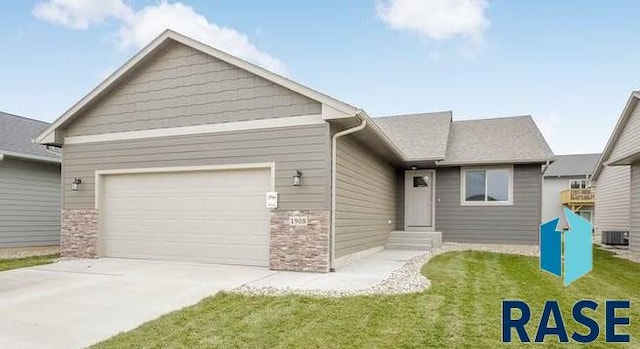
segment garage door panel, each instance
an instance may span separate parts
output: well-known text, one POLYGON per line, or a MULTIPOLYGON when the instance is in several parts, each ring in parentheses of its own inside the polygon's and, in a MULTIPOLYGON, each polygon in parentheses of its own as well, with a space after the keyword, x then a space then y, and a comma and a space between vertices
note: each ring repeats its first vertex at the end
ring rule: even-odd
POLYGON ((115 257, 255 265, 268 265, 269 235, 269 212, 264 205, 264 193, 270 190, 270 172, 267 168, 246 170, 115 175, 105 177, 104 199, 101 214, 102 233, 101 242, 104 255, 115 257))

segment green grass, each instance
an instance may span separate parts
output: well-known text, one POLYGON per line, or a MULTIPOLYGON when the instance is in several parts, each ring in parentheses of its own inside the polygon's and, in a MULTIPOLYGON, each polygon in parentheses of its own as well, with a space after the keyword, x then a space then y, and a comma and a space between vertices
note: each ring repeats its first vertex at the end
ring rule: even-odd
POLYGON ((59 254, 51 254, 53 255, 34 256, 30 257, 7 259, 0 259, 0 271, 4 271, 14 269, 39 265, 49 264, 55 261, 55 259, 59 258, 59 254))
MULTIPOLYGON (((545 299, 555 299, 559 301, 569 336, 577 328, 582 334, 587 330, 575 324, 570 316, 572 304, 581 299, 594 299, 600 304, 594 318, 601 324, 601 337, 588 348, 607 348, 603 340, 603 309, 605 299, 631 299, 631 310, 617 313, 631 316, 631 326, 620 329, 632 335, 632 343, 629 347, 640 348, 640 264, 612 257, 610 252, 594 249, 594 271, 567 287, 563 287, 561 280, 538 270, 538 258, 479 252, 451 252, 434 257, 423 269, 423 273, 432 280, 432 287, 419 294, 396 296, 364 296, 333 299, 295 296, 277 297, 249 297, 222 293, 205 299, 196 305, 166 315, 96 345, 95 348, 213 348, 492 348, 501 346, 501 303, 503 299, 523 299, 532 307, 532 319, 527 329, 533 341, 535 328, 545 299)), ((559 344, 555 337, 548 337, 543 347, 561 348, 584 347, 576 344, 559 344)), ((530 348, 526 344, 512 343, 511 348, 530 348)))

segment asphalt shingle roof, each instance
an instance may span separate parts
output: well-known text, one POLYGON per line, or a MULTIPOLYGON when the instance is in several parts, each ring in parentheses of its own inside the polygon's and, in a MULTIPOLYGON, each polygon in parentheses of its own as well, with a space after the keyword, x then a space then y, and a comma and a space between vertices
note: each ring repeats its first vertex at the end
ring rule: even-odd
POLYGON ((44 146, 38 144, 31 141, 34 139, 50 125, 48 123, 6 113, 0 112, 0 153, 7 152, 45 157, 59 160, 60 156, 46 150, 44 146))
POLYGON ((543 161, 553 159, 553 153, 535 123, 531 116, 517 116, 500 118, 457 121, 452 123, 446 157, 442 164, 468 164, 475 163, 524 162, 543 161))
POLYGON ((428 159, 432 160, 445 158, 449 133, 452 117, 452 111, 446 111, 442 112, 426 113, 380 117, 372 118, 380 128, 403 153, 407 159, 419 159, 424 160, 428 159))
POLYGON ((602 154, 582 154, 560 155, 555 155, 555 161, 550 165, 545 173, 545 177, 570 176, 583 176, 590 175, 594 169, 601 155, 602 154))
POLYGON ((523 116, 457 121, 452 121, 452 111, 442 112, 414 114, 373 118, 385 134, 398 146, 408 160, 417 160, 438 159, 443 160, 440 165, 497 163, 514 162, 542 162, 553 159, 553 153, 531 116, 523 116))

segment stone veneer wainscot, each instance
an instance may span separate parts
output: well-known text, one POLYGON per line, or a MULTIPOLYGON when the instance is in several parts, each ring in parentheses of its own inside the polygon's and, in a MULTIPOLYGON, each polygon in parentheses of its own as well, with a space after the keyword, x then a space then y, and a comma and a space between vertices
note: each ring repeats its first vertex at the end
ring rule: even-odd
POLYGON ((98 258, 98 214, 97 210, 62 210, 61 219, 61 244, 60 249, 62 257, 87 258, 98 258))
MULTIPOLYGON (((294 271, 329 272, 329 237, 330 215, 329 211, 273 211, 271 215, 270 230, 270 269, 277 270, 294 271), (293 226, 289 224, 289 218, 303 216, 308 217, 308 226, 293 226)), ((61 253, 63 257, 86 258, 98 258, 98 210, 63 210, 61 226, 61 253)))
POLYGON ((276 211, 271 212, 270 255, 270 269, 276 270, 297 271, 329 272, 329 237, 330 215, 329 211, 276 211), (308 216, 308 226, 293 226, 289 224, 289 217, 308 216))

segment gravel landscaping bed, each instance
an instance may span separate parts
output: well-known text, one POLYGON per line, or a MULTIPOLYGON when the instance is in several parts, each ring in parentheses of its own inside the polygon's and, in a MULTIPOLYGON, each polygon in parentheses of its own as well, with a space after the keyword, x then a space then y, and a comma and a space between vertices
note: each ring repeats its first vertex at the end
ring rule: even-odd
POLYGON ((34 256, 51 255, 56 254, 60 252, 59 246, 46 246, 44 247, 36 247, 14 248, 6 248, 0 249, 0 259, 9 259, 29 257, 34 256))
POLYGON ((433 256, 450 251, 464 251, 468 250, 522 255, 529 256, 539 256, 538 246, 504 245, 472 244, 461 244, 445 243, 441 248, 412 258, 400 268, 394 271, 385 279, 381 282, 368 288, 355 290, 312 290, 288 288, 264 287, 256 287, 244 285, 230 291, 232 293, 254 296, 271 296, 298 295, 328 297, 338 297, 362 295, 375 295, 384 294, 391 295, 421 292, 430 286, 430 281, 421 274, 421 269, 433 256))
POLYGON ((636 252, 633 252, 628 249, 628 247, 617 247, 606 245, 600 244, 600 247, 604 249, 605 250, 615 253, 615 257, 616 257, 629 260, 633 262, 640 263, 640 253, 636 252))

